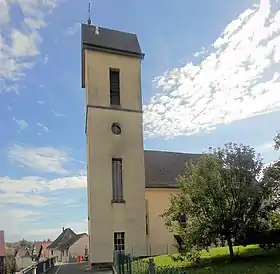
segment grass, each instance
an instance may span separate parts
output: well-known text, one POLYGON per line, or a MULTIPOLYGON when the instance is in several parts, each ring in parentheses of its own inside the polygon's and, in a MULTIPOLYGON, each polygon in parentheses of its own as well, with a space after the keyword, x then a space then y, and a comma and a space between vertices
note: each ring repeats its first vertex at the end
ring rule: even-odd
POLYGON ((232 263, 229 259, 229 254, 228 247, 211 248, 209 252, 203 251, 200 264, 196 265, 187 260, 182 262, 173 261, 171 257, 167 255, 158 256, 154 258, 155 264, 162 267, 171 267, 179 269, 182 269, 182 273, 192 273, 196 274, 201 273, 201 274, 208 273, 222 273, 233 274, 248 273, 261 274, 280 273, 280 251, 275 249, 267 250, 262 249, 255 245, 251 245, 246 247, 238 246, 240 247, 234 247, 235 254, 237 254, 237 258, 232 263))

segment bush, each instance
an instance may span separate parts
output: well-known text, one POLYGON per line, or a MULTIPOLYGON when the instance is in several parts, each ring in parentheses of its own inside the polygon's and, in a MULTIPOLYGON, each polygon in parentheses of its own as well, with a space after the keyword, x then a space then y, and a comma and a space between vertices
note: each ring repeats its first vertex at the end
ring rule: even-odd
POLYGON ((255 232, 251 231, 246 233, 243 239, 237 240, 234 245, 240 245, 247 246, 245 245, 257 244, 261 246, 259 247, 266 248, 278 247, 280 244, 280 229, 271 229, 261 232, 255 232))

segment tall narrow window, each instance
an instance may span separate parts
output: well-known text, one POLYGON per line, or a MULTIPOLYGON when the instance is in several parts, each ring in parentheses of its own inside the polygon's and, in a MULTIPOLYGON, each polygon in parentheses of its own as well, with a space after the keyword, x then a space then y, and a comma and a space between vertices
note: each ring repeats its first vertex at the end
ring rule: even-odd
POLYGON ((113 105, 120 105, 120 72, 118 69, 114 69, 110 68, 110 104, 113 105))
POLYGON ((149 226, 148 211, 148 202, 146 198, 145 202, 146 208, 146 235, 150 234, 149 233, 149 226))
POLYGON ((115 232, 114 235, 114 250, 117 251, 125 251, 125 233, 123 232, 115 232))
POLYGON ((122 159, 114 158, 112 160, 112 182, 113 198, 113 202, 119 203, 124 201, 123 197, 123 193, 122 170, 122 159))

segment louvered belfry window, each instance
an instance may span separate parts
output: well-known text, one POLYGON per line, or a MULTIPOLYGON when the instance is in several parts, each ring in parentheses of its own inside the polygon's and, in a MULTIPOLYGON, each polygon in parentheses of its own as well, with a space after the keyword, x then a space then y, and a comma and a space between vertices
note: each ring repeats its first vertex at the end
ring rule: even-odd
POLYGON ((124 201, 123 192, 123 187, 122 164, 122 159, 118 158, 112 158, 112 180, 113 202, 119 203, 124 201))
POLYGON ((117 106, 121 105, 120 104, 120 72, 118 69, 114 69, 110 68, 110 105, 117 106))

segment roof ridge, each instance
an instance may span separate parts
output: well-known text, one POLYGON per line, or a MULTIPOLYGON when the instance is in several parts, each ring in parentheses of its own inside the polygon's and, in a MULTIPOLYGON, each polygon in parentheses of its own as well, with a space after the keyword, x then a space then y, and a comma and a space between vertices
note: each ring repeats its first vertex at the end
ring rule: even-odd
POLYGON ((93 25, 87 25, 89 24, 82 23, 82 25, 86 25, 84 26, 91 28, 98 27, 101 31, 102 29, 104 30, 108 30, 113 32, 124 33, 132 35, 136 35, 136 33, 125 31, 117 30, 112 28, 102 27, 104 26, 95 25, 91 24, 93 25))
POLYGON ((174 151, 164 150, 156 150, 144 149, 144 152, 148 152, 161 153, 167 153, 174 154, 187 155, 185 156, 190 155, 203 155, 200 153, 194 153, 174 151))

